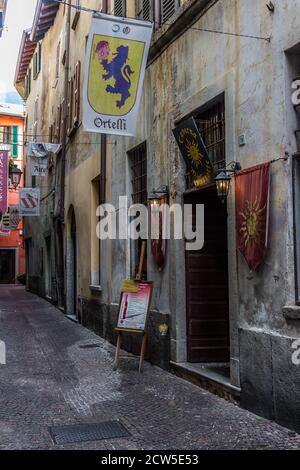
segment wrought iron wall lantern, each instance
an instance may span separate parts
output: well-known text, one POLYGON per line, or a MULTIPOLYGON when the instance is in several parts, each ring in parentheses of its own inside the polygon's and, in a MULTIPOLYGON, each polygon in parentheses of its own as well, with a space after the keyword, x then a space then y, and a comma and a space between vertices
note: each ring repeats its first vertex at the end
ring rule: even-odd
POLYGON ((161 271, 165 265, 166 255, 166 251, 167 241, 164 235, 164 233, 166 226, 166 219, 165 221, 166 211, 165 204, 168 204, 169 200, 169 190, 168 186, 162 186, 157 189, 152 191, 148 198, 148 203, 150 208, 149 215, 149 224, 151 236, 151 252, 155 263, 159 271, 161 271))
POLYGON ((159 206, 160 204, 161 197, 165 195, 168 203, 169 195, 169 190, 168 186, 164 185, 155 190, 154 188, 148 197, 148 203, 152 209, 153 208, 156 206, 159 206))
POLYGON ((241 170, 242 168, 239 162, 231 161, 225 168, 221 169, 219 169, 219 172, 215 179, 217 190, 218 197, 220 198, 223 203, 227 199, 229 192, 231 180, 231 175, 233 175, 237 172, 241 170))
POLYGON ((9 171, 9 175, 11 179, 11 182, 15 190, 16 190, 20 183, 22 174, 23 174, 21 170, 16 166, 18 165, 14 165, 12 169, 9 171))

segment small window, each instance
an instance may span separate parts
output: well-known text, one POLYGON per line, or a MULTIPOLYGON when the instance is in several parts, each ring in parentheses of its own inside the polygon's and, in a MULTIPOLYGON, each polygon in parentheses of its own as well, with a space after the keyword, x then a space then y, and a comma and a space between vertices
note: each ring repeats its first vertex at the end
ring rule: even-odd
POLYGON ((295 279, 296 287, 295 285, 296 299, 296 303, 300 306, 300 152, 294 157, 293 164, 293 198, 294 220, 294 233, 295 267, 295 279))
POLYGON ((25 92, 27 98, 30 94, 31 90, 31 69, 28 69, 27 76, 26 74, 25 81, 25 92))
MULTIPOLYGON (((147 153, 146 142, 128 153, 131 173, 132 195, 132 204, 142 204, 147 205, 147 153)), ((142 242, 141 238, 137 240, 132 240, 131 245, 131 254, 132 276, 137 274, 142 242)), ((142 274, 142 279, 147 279, 147 260, 145 256, 142 274)))
POLYGON ((180 4, 179 0, 161 0, 161 24, 163 24, 167 22, 175 13, 178 8, 179 8, 180 4))
POLYGON ((138 10, 137 14, 138 18, 139 18, 145 21, 151 21, 153 18, 153 5, 154 5, 152 0, 139 0, 138 5, 138 10))
POLYGON ((180 6, 180 0, 138 0, 137 7, 137 14, 138 18, 147 21, 155 21, 155 29, 161 28, 161 25, 166 24, 170 19, 176 12, 180 6))
POLYGON ((37 129, 38 125, 39 107, 39 99, 38 96, 35 100, 34 107, 33 126, 33 136, 36 141, 37 138, 37 129))
POLYGON ((33 79, 36 80, 40 72, 41 68, 41 43, 39 43, 34 54, 33 61, 33 79))
POLYGON ((126 17, 126 0, 114 0, 114 15, 117 16, 122 17, 126 17))
POLYGON ((225 148, 225 106, 224 99, 211 107, 206 111, 201 113, 196 116, 196 122, 210 157, 212 163, 216 169, 222 168, 226 165, 225 148))
POLYGON ((19 142, 18 140, 19 130, 18 126, 12 126, 12 157, 14 158, 18 158, 19 142))
POLYGON ((55 78, 57 79, 59 78, 60 68, 60 60, 61 46, 61 42, 60 40, 57 46, 56 53, 56 61, 55 78))
POLYGON ((0 143, 2 144, 6 144, 8 145, 12 143, 12 134, 11 130, 12 130, 11 126, 1 126, 0 129, 0 143))

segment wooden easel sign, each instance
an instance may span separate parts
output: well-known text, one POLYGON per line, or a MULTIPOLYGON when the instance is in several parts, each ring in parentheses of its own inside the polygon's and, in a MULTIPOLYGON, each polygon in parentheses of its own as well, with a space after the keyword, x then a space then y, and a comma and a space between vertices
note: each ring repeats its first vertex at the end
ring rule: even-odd
POLYGON ((148 281, 138 283, 138 288, 137 292, 122 292, 119 306, 118 317, 118 321, 116 329, 118 335, 115 359, 114 367, 115 371, 119 365, 121 342, 121 336, 122 332, 142 335, 142 341, 139 368, 139 372, 142 372, 147 339, 146 327, 150 309, 153 287, 153 283, 148 281))

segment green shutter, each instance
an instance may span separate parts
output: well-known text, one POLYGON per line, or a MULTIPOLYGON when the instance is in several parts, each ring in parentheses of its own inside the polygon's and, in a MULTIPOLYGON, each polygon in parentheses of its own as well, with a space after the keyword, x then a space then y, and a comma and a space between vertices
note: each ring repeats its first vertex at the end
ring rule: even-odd
POLYGON ((12 156, 13 158, 17 158, 18 156, 18 126, 12 126, 12 156))

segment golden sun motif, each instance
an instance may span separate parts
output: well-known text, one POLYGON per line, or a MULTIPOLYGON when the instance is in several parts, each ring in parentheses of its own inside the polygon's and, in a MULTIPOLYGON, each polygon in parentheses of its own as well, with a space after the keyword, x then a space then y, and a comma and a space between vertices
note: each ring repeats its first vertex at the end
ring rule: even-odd
POLYGON ((203 156, 202 156, 201 152, 197 143, 188 141, 186 145, 187 153, 188 156, 191 160, 195 166, 197 166, 202 163, 203 156))
POLYGON ((266 204, 264 207, 260 207, 259 203, 256 198, 255 201, 251 201, 247 200, 245 206, 246 206, 244 212, 241 212, 240 214, 243 220, 240 231, 242 235, 244 243, 246 247, 250 244, 258 244, 261 242, 264 231, 263 223, 264 219, 263 214, 266 208, 266 204))

